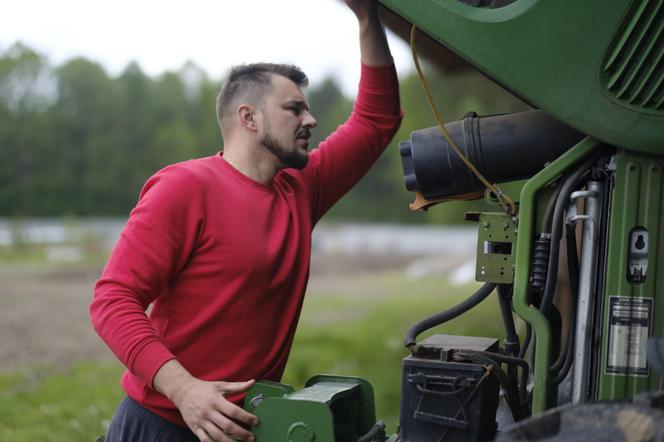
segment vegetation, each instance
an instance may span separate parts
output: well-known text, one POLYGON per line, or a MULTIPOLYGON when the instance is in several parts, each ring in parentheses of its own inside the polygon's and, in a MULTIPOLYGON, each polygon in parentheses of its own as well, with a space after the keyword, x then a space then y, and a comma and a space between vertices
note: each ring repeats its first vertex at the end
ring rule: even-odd
MULTIPOLYGON (((19 43, 0 53, 0 217, 11 217, 19 226, 22 218, 49 216, 70 220, 80 216, 126 216, 133 206, 141 186, 152 173, 170 163, 211 154, 223 148, 214 113, 214 100, 221 84, 191 63, 179 70, 150 78, 133 62, 119 76, 110 76, 98 63, 80 57, 52 67, 46 57, 19 43)), ((474 288, 451 289, 443 279, 408 280, 402 274, 381 274, 353 280, 353 291, 309 295, 284 379, 299 388, 312 375, 322 372, 363 376, 374 385, 378 417, 387 420, 393 433, 398 414, 403 333, 412 322, 455 303, 474 288)), ((118 364, 80 363, 65 371, 41 366, 22 373, 0 375, 0 434, 3 441, 90 441, 103 431, 122 394, 118 384, 121 368, 118 364)), ((477 210, 478 203, 453 203, 431 213, 412 215, 406 207, 413 197, 404 190, 397 141, 408 138, 411 131, 435 124, 414 74, 401 78, 401 93, 405 119, 391 146, 361 183, 328 215, 328 219, 439 223, 460 222, 464 210, 477 210)), ((443 73, 431 74, 429 79, 444 118, 454 121, 470 110, 486 114, 523 110, 524 105, 478 74, 443 73)), ((311 107, 319 122, 315 142, 334 130, 351 110, 353 100, 344 96, 334 78, 326 78, 307 89, 311 107)), ((454 321, 437 332, 499 337, 499 320, 487 321, 488 315, 497 315, 495 301, 489 300, 462 321, 454 321)), ((11 253, 0 253, 0 261, 46 261, 41 250, 20 242, 11 253)), ((91 240, 82 253, 87 259, 100 254, 91 240)))
MULTIPOLYGON (((401 360, 406 354, 401 342, 405 329, 417 320, 455 304, 474 290, 475 285, 452 289, 443 279, 431 278, 411 280, 398 273, 354 277, 347 284, 354 289, 344 293, 311 293, 305 303, 301 322, 283 381, 300 389, 310 376, 323 373, 363 376, 374 385, 378 419, 385 419, 392 433, 396 430, 400 394, 401 360)), ((113 411, 123 394, 118 384, 121 371, 119 364, 83 363, 63 372, 47 367, 40 367, 25 373, 0 376, 0 431, 2 439, 16 442, 51 441, 89 442, 104 432, 113 411)), ((439 333, 502 337, 496 299, 490 299, 469 314, 435 330, 439 333)))
MULTIPOLYGON (((0 216, 12 217, 59 216, 126 216, 133 206, 141 186, 150 175, 165 165, 191 158, 211 155, 223 147, 217 126, 214 103, 221 81, 209 78, 199 67, 189 63, 176 72, 167 72, 155 78, 147 76, 136 63, 129 64, 120 75, 112 77, 96 62, 83 58, 70 60, 58 66, 51 66, 45 56, 18 42, 0 54, 0 216)), ((406 207, 413 196, 404 190, 397 141, 408 138, 412 130, 431 126, 435 123, 424 98, 418 78, 412 74, 401 78, 401 94, 405 117, 401 128, 387 152, 368 175, 341 204, 332 211, 329 217, 389 221, 422 222, 459 221, 467 205, 450 205, 429 215, 413 216, 406 207)), ((523 104, 477 73, 463 74, 430 74, 429 79, 444 118, 454 121, 470 110, 483 114, 507 112, 523 109, 523 104)), ((335 129, 352 108, 352 100, 344 96, 333 77, 312 84, 308 91, 312 109, 320 124, 314 132, 316 142, 335 129)))

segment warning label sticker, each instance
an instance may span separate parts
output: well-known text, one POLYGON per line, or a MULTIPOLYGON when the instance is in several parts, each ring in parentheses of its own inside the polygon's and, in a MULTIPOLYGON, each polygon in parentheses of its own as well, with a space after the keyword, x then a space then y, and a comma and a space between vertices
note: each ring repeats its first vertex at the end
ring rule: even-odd
POLYGON ((606 371, 610 373, 640 375, 647 376, 648 372, 646 355, 647 349, 647 343, 651 321, 653 305, 653 300, 649 298, 638 298, 611 296, 609 310, 609 333, 606 371))

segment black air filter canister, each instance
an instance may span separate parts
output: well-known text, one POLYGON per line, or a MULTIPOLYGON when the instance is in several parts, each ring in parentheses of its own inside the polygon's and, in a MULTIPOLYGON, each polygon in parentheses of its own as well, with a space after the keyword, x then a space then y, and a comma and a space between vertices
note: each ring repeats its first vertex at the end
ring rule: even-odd
MULTIPOLYGON (((530 177, 543 168, 546 163, 556 158, 580 141, 585 136, 539 110, 494 116, 480 117, 473 112, 461 120, 445 124, 451 137, 466 156, 490 182, 505 182, 530 177)), ((458 195, 483 189, 482 185, 454 151, 442 134, 438 126, 412 132, 409 140, 399 143, 406 187, 410 191, 420 191, 425 198, 430 199, 458 195)))

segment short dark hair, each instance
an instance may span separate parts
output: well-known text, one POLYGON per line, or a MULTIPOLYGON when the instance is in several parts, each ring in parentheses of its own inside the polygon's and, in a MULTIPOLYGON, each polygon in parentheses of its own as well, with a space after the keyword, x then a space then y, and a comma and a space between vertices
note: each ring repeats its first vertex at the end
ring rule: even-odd
POLYGON ((231 115, 239 100, 259 106, 270 88, 272 75, 280 75, 289 79, 301 88, 307 86, 309 81, 307 76, 299 67, 289 64, 258 63, 240 65, 233 67, 217 98, 217 115, 220 127, 223 131, 223 120, 231 115))

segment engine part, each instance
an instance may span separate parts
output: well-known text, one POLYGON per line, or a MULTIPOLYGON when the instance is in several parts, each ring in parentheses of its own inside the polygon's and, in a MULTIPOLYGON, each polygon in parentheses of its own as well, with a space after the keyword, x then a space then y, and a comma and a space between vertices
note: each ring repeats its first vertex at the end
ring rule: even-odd
POLYGON ((302 390, 296 391, 289 385, 263 381, 257 383, 250 389, 245 398, 245 409, 260 418, 260 425, 252 429, 257 440, 276 442, 307 441, 328 442, 355 442, 359 440, 374 441, 384 427, 376 423, 372 386, 364 379, 352 377, 319 375, 309 379, 302 390))
POLYGON ((600 211, 602 192, 602 185, 598 182, 592 181, 587 184, 587 190, 573 193, 571 197, 573 201, 579 198, 585 198, 586 205, 585 210, 585 215, 576 215, 569 218, 567 222, 574 222, 583 218, 582 244, 580 264, 578 305, 575 336, 575 348, 572 391, 572 403, 584 402, 589 399, 589 388, 590 364, 592 359, 591 338, 593 334, 593 316, 595 301, 595 297, 597 257, 597 243, 599 235, 600 211))
MULTIPOLYGON (((446 124, 447 130, 466 156, 486 178, 495 182, 511 181, 531 176, 548 162, 558 157, 582 138, 581 134, 542 112, 536 110, 503 115, 480 117, 473 113, 458 121, 446 124)), ((409 140, 399 143, 406 188, 410 191, 419 191, 426 199, 432 199, 464 194, 482 189, 482 185, 451 148, 437 126, 412 132, 409 140)))

